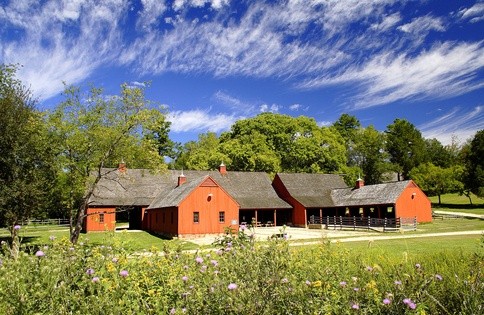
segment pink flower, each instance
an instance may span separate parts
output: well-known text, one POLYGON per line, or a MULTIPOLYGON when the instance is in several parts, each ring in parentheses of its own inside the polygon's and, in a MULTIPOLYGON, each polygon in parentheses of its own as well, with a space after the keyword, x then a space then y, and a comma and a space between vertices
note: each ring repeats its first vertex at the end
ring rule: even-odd
POLYGON ((233 283, 231 283, 228 285, 228 289, 230 290, 234 290, 238 288, 237 284, 233 283))
POLYGON ((99 277, 93 277, 91 281, 94 283, 96 283, 100 281, 99 277))
POLYGON ((383 304, 388 305, 391 303, 391 300, 387 298, 386 298, 384 299, 383 300, 383 304))
POLYGON ((93 273, 95 272, 94 269, 90 268, 86 270, 86 274, 89 275, 95 274, 93 273))
POLYGON ((203 258, 199 257, 196 257, 195 261, 200 264, 203 263, 203 258))
POLYGON ((353 303, 352 305, 352 309, 356 309, 355 310, 359 309, 359 305, 357 303, 353 303))
POLYGON ((123 270, 122 271, 121 270, 119 274, 121 277, 125 277, 124 278, 128 276, 129 274, 127 270, 123 270))
POLYGON ((45 253, 43 251, 39 250, 35 253, 36 258, 37 257, 44 257, 45 255, 45 253))

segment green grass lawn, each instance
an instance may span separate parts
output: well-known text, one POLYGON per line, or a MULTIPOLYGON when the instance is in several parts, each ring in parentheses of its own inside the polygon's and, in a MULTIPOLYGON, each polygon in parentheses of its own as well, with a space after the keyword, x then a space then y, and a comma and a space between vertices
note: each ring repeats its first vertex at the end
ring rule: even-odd
MULTIPOLYGON (((473 207, 470 204, 469 200, 466 196, 460 195, 456 193, 448 194, 441 195, 441 204, 448 206, 456 206, 458 209, 462 206, 468 206, 473 207)), ((473 194, 471 194, 472 203, 474 207, 484 208, 484 198, 480 198, 473 194)), ((438 195, 429 197, 433 205, 438 206, 438 195)))

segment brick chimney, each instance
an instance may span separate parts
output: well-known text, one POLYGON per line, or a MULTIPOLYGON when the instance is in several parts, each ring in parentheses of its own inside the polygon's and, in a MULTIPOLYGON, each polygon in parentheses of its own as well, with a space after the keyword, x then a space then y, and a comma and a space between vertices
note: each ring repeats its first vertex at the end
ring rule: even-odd
POLYGON ((179 176, 178 175, 178 180, 177 187, 181 186, 182 185, 186 182, 186 177, 183 173, 183 170, 179 176))
POLYGON ((356 182, 355 189, 358 189, 364 186, 364 180, 359 177, 356 182))
POLYGON ((222 162, 219 166, 219 171, 221 175, 226 175, 227 173, 226 167, 224 163, 222 162))
POLYGON ((118 166, 118 171, 121 173, 125 173, 127 169, 126 165, 124 161, 125 160, 121 160, 121 161, 118 166))

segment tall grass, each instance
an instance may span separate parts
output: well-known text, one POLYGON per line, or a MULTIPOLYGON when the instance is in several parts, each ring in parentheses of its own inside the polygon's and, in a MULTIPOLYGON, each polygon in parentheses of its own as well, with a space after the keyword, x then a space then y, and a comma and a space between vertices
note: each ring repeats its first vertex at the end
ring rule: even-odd
POLYGON ((91 246, 85 243, 74 247, 64 240, 52 239, 48 245, 20 252, 13 251, 7 244, 2 245, 0 269, 0 314, 243 314, 482 314, 484 284, 482 273, 484 258, 482 247, 478 246, 470 257, 465 257, 458 252, 437 252, 427 255, 389 257, 382 254, 370 255, 324 241, 312 248, 291 248, 285 239, 274 238, 262 243, 255 243, 251 237, 229 234, 218 242, 216 251, 185 253, 168 245, 162 253, 155 251, 136 256, 130 255, 116 239, 106 239, 104 246, 91 246))

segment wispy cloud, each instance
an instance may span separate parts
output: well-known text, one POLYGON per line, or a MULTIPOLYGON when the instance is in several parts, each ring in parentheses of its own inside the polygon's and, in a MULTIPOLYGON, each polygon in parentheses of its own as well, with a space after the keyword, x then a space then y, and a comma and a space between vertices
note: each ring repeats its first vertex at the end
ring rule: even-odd
POLYGON ((472 23, 476 23, 480 21, 484 20, 484 2, 478 2, 471 7, 469 8, 465 8, 459 11, 459 14, 461 18, 465 20, 469 20, 472 23))
POLYGON ((233 111, 246 115, 250 115, 254 113, 255 109, 255 104, 245 101, 228 94, 228 93, 222 91, 218 91, 211 97, 216 101, 228 107, 233 111))
POLYGON ((482 43, 465 44, 445 44, 437 45, 415 57, 404 54, 395 55, 389 51, 375 56, 362 66, 351 66, 342 73, 334 76, 321 78, 305 82, 301 86, 307 88, 314 88, 320 86, 335 84, 358 83, 360 88, 358 92, 353 98, 352 103, 355 110, 411 98, 425 98, 432 97, 441 98, 458 95, 484 87, 484 82, 476 79, 476 70, 484 67, 484 48, 482 43))
POLYGON ((172 123, 171 127, 171 131, 176 133, 179 132, 206 132, 204 131, 218 132, 227 130, 240 118, 233 115, 228 115, 221 113, 213 113, 209 110, 191 110, 189 111, 174 111, 170 112, 167 118, 172 123))
POLYGON ((429 32, 430 31, 437 31, 441 32, 445 31, 444 24, 442 18, 438 17, 433 17, 429 15, 425 15, 427 16, 419 17, 414 19, 409 23, 399 26, 398 29, 406 33, 411 33, 420 35, 420 34, 429 32))
POLYGON ((425 138, 436 138, 444 144, 451 144, 453 137, 457 137, 461 143, 474 136, 477 130, 484 130, 484 106, 480 105, 473 108, 472 110, 468 111, 461 107, 455 107, 449 112, 442 115, 427 123, 418 126, 425 138))
POLYGON ((0 60, 5 63, 18 63, 25 66, 19 71, 19 78, 29 84, 34 92, 42 98, 50 98, 64 89, 63 81, 69 84, 76 84, 85 79, 101 66, 117 58, 116 47, 120 45, 120 34, 117 27, 118 21, 123 14, 126 2, 119 0, 109 0, 99 4, 83 1, 51 1, 41 5, 34 1, 14 1, 8 6, 0 10, 0 21, 5 24, 4 28, 18 32, 17 40, 2 41, 2 47, 0 51, 0 60), (67 27, 71 33, 64 32, 67 27))

